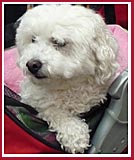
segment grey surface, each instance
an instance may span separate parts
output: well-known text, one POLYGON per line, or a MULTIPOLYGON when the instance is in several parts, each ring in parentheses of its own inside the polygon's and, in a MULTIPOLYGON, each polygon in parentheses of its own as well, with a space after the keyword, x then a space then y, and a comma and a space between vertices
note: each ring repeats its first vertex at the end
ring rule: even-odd
POLYGON ((128 73, 127 68, 114 82, 109 89, 109 92, 108 92, 111 97, 111 100, 109 105, 105 112, 105 113, 94 135, 91 143, 92 145, 88 152, 89 154, 96 153, 111 154, 109 153, 117 154, 121 153, 127 146, 128 140, 128 73))

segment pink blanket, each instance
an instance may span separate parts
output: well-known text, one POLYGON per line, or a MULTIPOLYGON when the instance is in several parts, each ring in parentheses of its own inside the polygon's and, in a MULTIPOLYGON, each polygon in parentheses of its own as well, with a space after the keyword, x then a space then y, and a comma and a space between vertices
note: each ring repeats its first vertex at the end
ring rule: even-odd
POLYGON ((116 74, 116 77, 115 78, 123 71, 128 67, 128 35, 127 31, 123 29, 123 28, 118 25, 108 25, 108 27, 111 31, 116 39, 117 39, 119 46, 119 51, 117 59, 119 64, 120 64, 120 66, 116 74))
MULTIPOLYGON (((6 50, 4 53, 4 81, 5 85, 12 89, 14 91, 18 93, 20 92, 20 87, 19 85, 23 78, 24 78, 23 75, 22 71, 17 67, 16 62, 17 57, 18 53, 16 48, 11 48, 13 49, 6 50)), ((117 40, 119 44, 120 50, 119 48, 118 60, 120 67, 117 72, 116 77, 126 68, 127 68, 128 64, 128 33, 124 29, 117 25, 109 25, 108 28, 110 29, 117 40)))
POLYGON ((17 60, 17 57, 18 53, 16 48, 11 48, 13 49, 9 49, 5 51, 4 56, 4 81, 5 85, 17 93, 21 92, 20 91, 20 82, 21 82, 23 78, 23 74, 21 70, 20 70, 16 64, 17 60))

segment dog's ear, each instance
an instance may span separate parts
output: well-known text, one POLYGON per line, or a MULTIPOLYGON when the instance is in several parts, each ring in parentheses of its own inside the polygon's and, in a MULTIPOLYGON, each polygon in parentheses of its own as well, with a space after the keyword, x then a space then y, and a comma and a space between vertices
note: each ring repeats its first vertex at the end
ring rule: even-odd
POLYGON ((96 62, 96 71, 95 69, 96 75, 96 79, 98 83, 103 84, 113 75, 118 67, 117 59, 118 47, 117 41, 114 38, 107 28, 108 27, 101 29, 97 30, 95 39, 94 40, 94 46, 92 47, 94 54, 96 62))

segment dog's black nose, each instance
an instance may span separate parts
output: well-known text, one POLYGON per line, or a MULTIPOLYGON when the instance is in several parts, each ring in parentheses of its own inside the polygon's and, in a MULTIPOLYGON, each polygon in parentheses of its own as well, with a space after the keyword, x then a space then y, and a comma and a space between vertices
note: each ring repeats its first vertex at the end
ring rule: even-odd
POLYGON ((26 63, 26 65, 29 71, 33 74, 35 74, 41 69, 42 65, 41 61, 37 60, 33 60, 33 59, 29 61, 26 63))

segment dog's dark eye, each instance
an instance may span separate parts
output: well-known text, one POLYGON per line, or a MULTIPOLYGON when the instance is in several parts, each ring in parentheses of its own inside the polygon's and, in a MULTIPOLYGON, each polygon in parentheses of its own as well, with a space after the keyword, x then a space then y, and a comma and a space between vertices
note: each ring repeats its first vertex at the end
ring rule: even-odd
POLYGON ((63 47, 67 44, 66 43, 63 39, 63 41, 61 41, 52 37, 51 39, 51 43, 52 42, 54 46, 59 47, 63 47))
POLYGON ((32 43, 35 43, 36 41, 36 37, 34 36, 32 36, 32 43))
POLYGON ((58 47, 63 47, 67 44, 64 42, 62 43, 58 43, 58 45, 57 43, 58 47))

